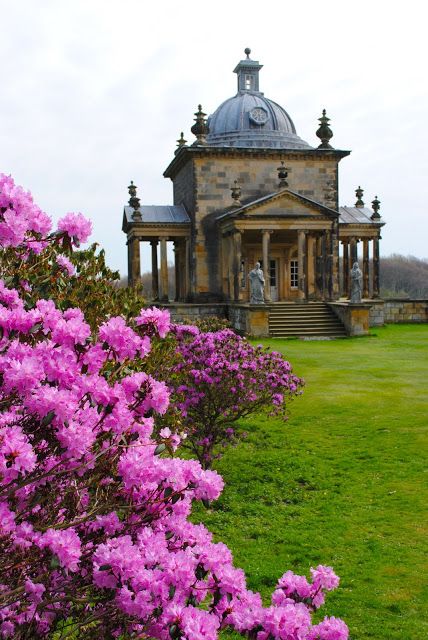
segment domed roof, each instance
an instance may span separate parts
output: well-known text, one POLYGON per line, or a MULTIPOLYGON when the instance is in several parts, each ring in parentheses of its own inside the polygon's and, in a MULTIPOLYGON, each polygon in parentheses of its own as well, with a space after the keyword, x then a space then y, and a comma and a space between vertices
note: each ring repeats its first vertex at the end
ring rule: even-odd
POLYGON ((259 83, 258 72, 262 68, 257 61, 253 61, 249 57, 250 50, 246 48, 247 59, 240 61, 234 71, 238 76, 238 93, 221 104, 217 109, 208 119, 209 134, 206 139, 207 146, 252 148, 311 149, 310 145, 301 139, 296 133, 295 127, 290 117, 282 107, 273 101, 266 98, 263 93, 259 91, 259 83))

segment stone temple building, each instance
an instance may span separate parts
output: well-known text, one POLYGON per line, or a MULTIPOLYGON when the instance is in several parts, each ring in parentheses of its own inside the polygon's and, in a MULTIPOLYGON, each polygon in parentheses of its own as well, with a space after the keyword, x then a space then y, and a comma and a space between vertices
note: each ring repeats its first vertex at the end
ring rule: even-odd
POLYGON ((326 112, 322 111, 316 135, 321 143, 315 148, 299 137, 291 118, 282 106, 264 96, 258 83, 262 64, 250 58, 250 49, 245 49, 246 58, 236 64, 237 90, 234 96, 226 100, 207 118, 200 105, 191 130, 196 139, 190 144, 181 136, 174 156, 163 175, 173 182, 173 205, 144 206, 137 196, 136 187, 131 182, 129 203, 124 209, 122 230, 127 234, 129 284, 136 285, 140 278, 140 242, 151 243, 153 298, 163 304, 173 303, 184 314, 214 313, 227 316, 238 329, 260 335, 323 334, 339 335, 344 325, 348 334, 365 332, 370 307, 379 296, 379 240, 382 225, 377 195, 369 208, 364 205, 362 188, 355 189, 357 200, 353 206, 340 206, 338 200, 339 164, 351 151, 334 149, 331 143, 333 135, 326 112), (265 305, 250 305, 249 273, 257 261, 261 264, 265 279, 265 305), (349 303, 351 265, 358 260, 362 273, 362 302, 358 305, 349 303), (167 241, 174 243, 175 267, 175 300, 168 300, 167 241), (331 319, 331 329, 321 327, 325 314, 331 319), (314 319, 308 332, 305 327, 311 312, 314 319), (286 313, 294 315, 294 319, 284 319, 286 313))

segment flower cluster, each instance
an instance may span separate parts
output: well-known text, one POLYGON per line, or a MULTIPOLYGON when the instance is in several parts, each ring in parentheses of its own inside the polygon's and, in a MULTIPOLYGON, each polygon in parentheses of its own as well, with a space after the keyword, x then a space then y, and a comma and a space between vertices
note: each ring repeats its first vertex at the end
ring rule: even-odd
POLYGON ((345 623, 332 617, 312 626, 310 613, 322 602, 322 592, 337 587, 338 579, 329 567, 314 568, 308 597, 305 591, 305 580, 285 574, 274 592, 272 606, 263 608, 260 596, 247 589, 243 571, 234 567, 230 551, 223 543, 214 542, 206 527, 189 522, 193 500, 214 501, 222 491, 223 479, 214 471, 204 470, 198 461, 181 459, 170 454, 179 444, 179 437, 164 428, 158 439, 154 437, 155 420, 166 412, 171 397, 165 383, 138 369, 132 359, 143 354, 150 358, 150 336, 168 331, 164 315, 131 327, 115 316, 92 333, 80 309, 59 310, 52 301, 42 299, 28 307, 17 291, 0 282, 0 610, 0 637, 153 638, 161 640, 216 640, 219 630, 230 627, 245 637, 264 640, 346 640, 348 633, 345 623))
POLYGON ((272 415, 277 415, 287 419, 287 401, 300 392, 303 381, 293 374, 290 363, 279 353, 270 351, 260 346, 254 347, 245 339, 228 329, 205 333, 201 332, 195 327, 174 326, 173 330, 176 335, 181 360, 173 367, 171 388, 174 393, 174 403, 180 412, 183 424, 188 436, 187 442, 204 466, 209 467, 221 448, 236 442, 242 434, 231 425, 241 418, 260 411, 267 411, 272 415))
MULTIPOLYGON (((51 220, 33 201, 31 194, 15 184, 12 177, 0 173, 0 246, 5 247, 17 247, 27 241, 31 238, 35 240, 34 233, 45 236, 51 231, 51 220)), ((33 250, 36 243, 33 243, 33 250)))
POLYGON ((84 217, 81 213, 76 214, 74 213, 68 213, 58 221, 58 230, 66 234, 73 239, 73 243, 77 246, 87 241, 92 231, 92 223, 84 217))

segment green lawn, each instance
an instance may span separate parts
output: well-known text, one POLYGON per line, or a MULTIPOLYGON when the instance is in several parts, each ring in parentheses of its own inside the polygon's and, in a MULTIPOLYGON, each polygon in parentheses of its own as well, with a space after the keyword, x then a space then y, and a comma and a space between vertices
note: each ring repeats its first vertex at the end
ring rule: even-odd
POLYGON ((298 573, 308 573, 310 567, 320 563, 331 565, 342 578, 339 589, 331 594, 320 614, 340 616, 347 622, 353 639, 420 640, 427 638, 428 565, 427 526, 428 483, 427 464, 428 382, 428 325, 391 326, 374 330, 370 337, 331 341, 265 340, 264 344, 283 352, 306 382, 305 393, 290 404, 290 421, 284 425, 273 419, 254 418, 247 421, 249 438, 227 454, 216 466, 227 483, 223 495, 208 511, 199 506, 194 519, 203 519, 219 540, 226 542, 233 551, 236 564, 246 570, 250 588, 261 591, 267 602, 276 580, 289 567, 298 573))

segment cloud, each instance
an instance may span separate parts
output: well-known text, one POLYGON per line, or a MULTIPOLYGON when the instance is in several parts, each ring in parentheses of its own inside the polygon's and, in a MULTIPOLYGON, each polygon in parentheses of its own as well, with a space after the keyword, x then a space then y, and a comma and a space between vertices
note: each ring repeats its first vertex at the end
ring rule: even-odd
POLYGON ((161 175, 171 159, 180 130, 192 142, 190 129, 198 102, 208 114, 236 91, 236 78, 232 71, 247 45, 252 48, 252 57, 265 65, 261 72, 261 88, 267 96, 286 108, 296 125, 299 136, 316 146, 315 133, 323 107, 332 120, 334 146, 354 150, 341 164, 341 204, 352 204, 357 184, 365 187, 368 202, 378 194, 387 224, 381 246, 383 253, 397 252, 426 257, 427 145, 426 115, 428 100, 425 78, 426 40, 421 5, 412 2, 412 11, 404 12, 398 3, 374 2, 344 3, 338 1, 260 4, 254 0, 232 3, 221 0, 202 13, 198 1, 147 3, 135 0, 111 1, 20 0, 16 3, 0 2, 2 21, 1 55, 3 62, 3 93, 0 105, 0 170, 13 174, 16 180, 32 191, 37 202, 56 218, 69 210, 85 211, 94 220, 94 239, 104 244, 111 267, 126 271, 125 238, 121 231, 122 208, 128 197, 126 188, 132 178, 139 186, 143 204, 172 203, 172 184, 161 175))

